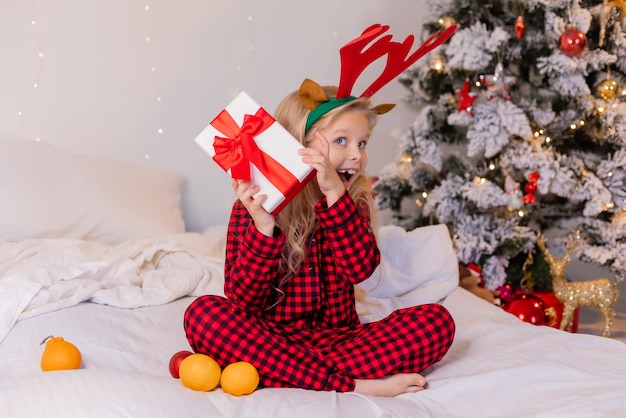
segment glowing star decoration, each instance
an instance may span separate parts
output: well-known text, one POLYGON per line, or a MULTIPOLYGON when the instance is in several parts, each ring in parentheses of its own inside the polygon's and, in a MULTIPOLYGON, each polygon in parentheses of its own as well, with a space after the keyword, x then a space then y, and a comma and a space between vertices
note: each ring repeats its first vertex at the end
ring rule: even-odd
POLYGON ((506 100, 510 100, 508 93, 508 88, 516 83, 516 78, 511 76, 506 76, 503 74, 504 70, 501 62, 498 62, 493 75, 480 75, 480 82, 486 85, 488 92, 487 96, 489 100, 497 96, 506 100))
POLYGON ((476 100, 477 96, 474 94, 470 94, 470 85, 469 80, 465 79, 464 83, 461 91, 457 93, 457 97, 458 101, 457 111, 461 111, 465 110, 470 116, 472 115, 471 111, 473 102, 476 100))
POLYGON ((508 206, 509 210, 514 210, 519 209, 524 205, 523 197, 522 193, 520 189, 520 184, 511 177, 507 175, 505 179, 505 190, 509 198, 509 202, 508 206))

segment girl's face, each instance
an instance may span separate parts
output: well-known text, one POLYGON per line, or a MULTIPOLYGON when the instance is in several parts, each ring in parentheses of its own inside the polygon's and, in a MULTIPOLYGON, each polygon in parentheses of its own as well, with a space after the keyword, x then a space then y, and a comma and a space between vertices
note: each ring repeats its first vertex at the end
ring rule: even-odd
MULTIPOLYGON (((333 166, 346 186, 347 188, 356 177, 356 175, 365 170, 367 162, 366 146, 371 134, 371 127, 368 119, 362 112, 356 111, 348 111, 342 114, 331 123, 320 130, 329 143, 329 158, 333 166)), ((318 141, 313 141, 312 147, 319 147, 318 141)))

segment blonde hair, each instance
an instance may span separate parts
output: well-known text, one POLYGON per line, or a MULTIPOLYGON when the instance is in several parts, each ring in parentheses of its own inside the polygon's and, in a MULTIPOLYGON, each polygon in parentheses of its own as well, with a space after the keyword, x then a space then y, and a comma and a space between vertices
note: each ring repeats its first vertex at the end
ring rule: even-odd
MULTIPOLYGON (((284 280, 294 275, 304 260, 306 239, 316 229, 315 214, 312 208, 324 197, 314 178, 279 214, 276 219, 277 225, 286 235, 286 249, 283 253, 282 265, 286 275, 284 280)), ((372 130, 376 124, 378 114, 372 107, 368 98, 358 98, 328 112, 317 121, 305 135, 305 128, 307 117, 310 112, 302 103, 298 96, 298 91, 294 91, 283 99, 277 108, 274 115, 277 121, 305 146, 313 139, 316 131, 327 126, 339 117, 347 112, 353 111, 362 112, 367 118, 372 130)), ((377 231, 377 220, 370 180, 365 173, 361 172, 349 187, 348 191, 361 213, 369 218, 372 231, 377 231)), ((336 97, 337 88, 333 86, 324 86, 323 88, 329 98, 336 97)))

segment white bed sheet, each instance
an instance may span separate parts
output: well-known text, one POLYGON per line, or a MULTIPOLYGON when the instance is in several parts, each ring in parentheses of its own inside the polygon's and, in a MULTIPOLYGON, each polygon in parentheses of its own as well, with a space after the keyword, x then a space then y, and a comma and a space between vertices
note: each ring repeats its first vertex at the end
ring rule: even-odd
MULTIPOLYGON (((194 297, 185 297, 168 304, 131 310, 90 303, 82 303, 73 307, 19 321, 0 347, 2 378, 0 382, 0 398, 3 410, 13 417, 76 417, 99 416, 132 417, 268 417, 382 417, 386 413, 373 399, 355 394, 340 394, 333 392, 317 392, 298 389, 263 389, 245 397, 237 398, 226 394, 219 388, 209 393, 200 393, 184 388, 180 382, 169 375, 168 362, 172 354, 180 350, 189 349, 182 326, 182 314, 194 297), (77 371, 41 372, 39 366, 42 349, 39 344, 48 334, 61 335, 81 348, 83 355, 83 368, 77 371)), ((402 412, 401 417, 416 407, 409 401, 399 401, 395 409, 402 412)))
POLYGON ((429 388, 419 393, 402 395, 391 399, 330 392, 316 392, 297 389, 261 389, 249 396, 238 398, 223 393, 219 388, 209 393, 193 392, 168 375, 167 363, 172 352, 188 348, 182 328, 182 313, 194 297, 183 298, 166 305, 129 310, 89 303, 20 321, 0 347, 1 362, 0 397, 6 416, 18 417, 105 416, 128 417, 218 416, 229 417, 400 417, 552 417, 556 416, 605 417, 621 416, 626 407, 626 345, 621 342, 596 336, 568 333, 548 327, 537 327, 526 323, 457 287, 444 301, 457 323, 457 337, 445 358, 425 372, 429 388), (40 339, 50 333, 64 336, 82 348, 85 368, 75 371, 42 373, 39 369, 40 339))
POLYGON ((447 263, 450 249, 443 230, 435 228, 407 234, 394 229, 386 231, 381 238, 385 261, 383 269, 366 285, 373 302, 360 307, 366 320, 376 319, 399 307, 441 299, 454 317, 457 327, 455 341, 444 359, 426 371, 428 388, 422 392, 390 398, 380 398, 349 393, 317 392, 298 389, 261 389, 248 396, 238 398, 226 394, 219 389, 206 393, 190 391, 169 375, 168 360, 174 352, 188 348, 182 325, 183 312, 195 296, 186 296, 167 303, 130 309, 89 302, 83 302, 17 320, 0 345, 0 408, 4 417, 207 417, 348 417, 544 417, 564 416, 605 417, 620 416, 626 409, 626 344, 602 337, 567 333, 553 328, 532 326, 456 286, 455 263, 452 268, 447 263), (74 371, 40 372, 39 361, 43 348, 40 343, 47 335, 59 335, 76 344, 83 354, 84 368, 74 371), (414 272, 414 280, 408 269, 420 269, 430 273, 414 272), (397 278, 389 287, 389 276, 397 278))

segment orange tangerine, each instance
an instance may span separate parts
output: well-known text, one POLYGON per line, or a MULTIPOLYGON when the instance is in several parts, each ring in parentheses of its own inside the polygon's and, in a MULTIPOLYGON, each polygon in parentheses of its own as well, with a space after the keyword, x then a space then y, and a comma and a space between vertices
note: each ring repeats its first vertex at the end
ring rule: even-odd
POLYGON ((253 392, 258 387, 259 381, 259 374, 256 368, 251 363, 243 361, 239 361, 228 365, 222 372, 220 383, 223 390, 227 393, 237 396, 247 395, 253 392))
POLYGON ((41 359, 41 369, 44 371, 67 370, 76 369, 80 368, 82 361, 82 357, 80 352, 76 346, 71 343, 66 341, 61 337, 48 336, 40 344, 46 343, 41 359))
POLYGON ((218 363, 212 358, 204 354, 197 353, 187 356, 180 364, 179 371, 180 380, 185 387, 198 391, 210 391, 216 388, 220 380, 221 373, 221 369, 218 363))

